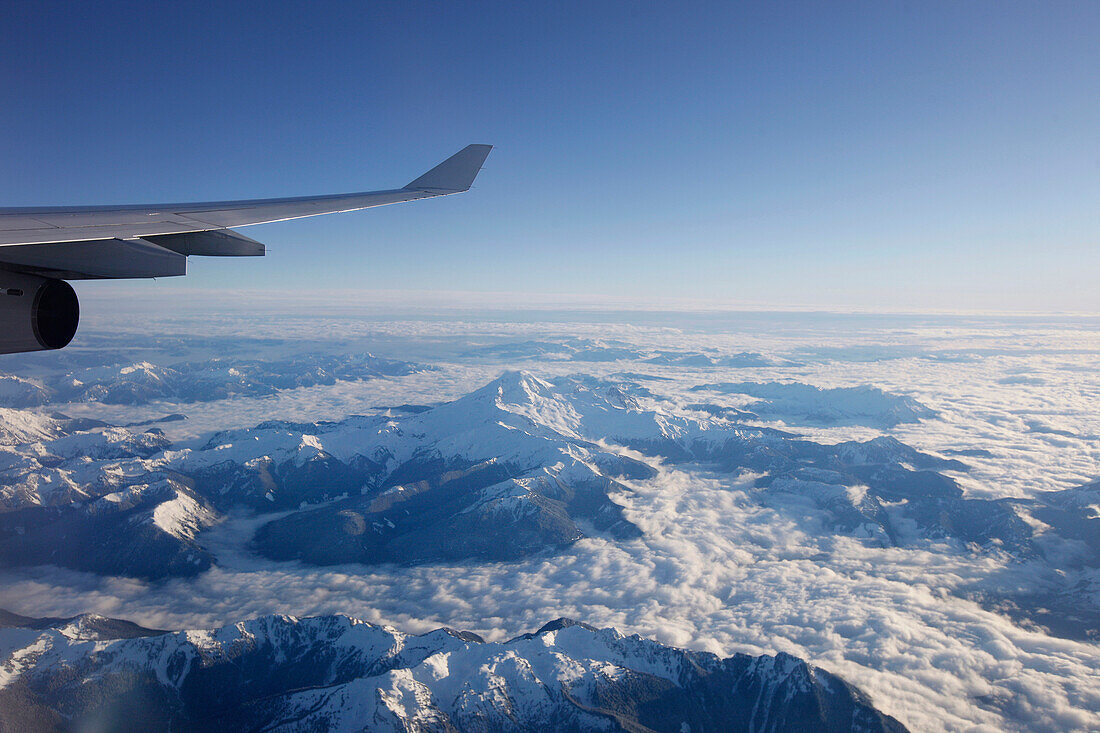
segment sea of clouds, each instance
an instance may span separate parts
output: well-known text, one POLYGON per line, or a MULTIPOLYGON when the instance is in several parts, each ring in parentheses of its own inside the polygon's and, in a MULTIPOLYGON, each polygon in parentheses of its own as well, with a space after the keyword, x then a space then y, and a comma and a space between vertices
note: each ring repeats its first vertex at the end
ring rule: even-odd
MULTIPOLYGON (((876 548, 829 532, 813 508, 756 501, 750 478, 714 474, 701 467, 669 467, 645 458, 659 469, 657 479, 628 483, 631 490, 615 497, 646 535, 626 543, 594 535, 562 552, 517 563, 315 568, 262 560, 246 552, 247 537, 266 518, 233 517, 204 538, 220 565, 195 579, 152 583, 43 568, 0 573, 1 606, 26 615, 70 615, 88 610, 161 628, 208 627, 267 613, 343 613, 417 632, 447 625, 504 640, 561 615, 719 654, 789 652, 836 673, 867 691, 876 706, 917 730, 1086 730, 1100 728, 1100 646, 1030 630, 963 597, 967 589, 1039 587, 1050 582, 1048 567, 937 547, 918 549, 876 548)), ((662 379, 642 382, 662 401, 683 406, 701 400, 690 388, 704 383, 790 380, 825 388, 870 385, 915 398, 936 416, 886 431, 859 425, 815 425, 777 418, 770 423, 827 443, 888 433, 918 449, 960 458, 973 469, 953 475, 968 493, 979 498, 1022 497, 1078 485, 1100 475, 1100 320, 1086 318, 900 317, 806 314, 523 314, 430 317, 237 317, 202 323, 180 317, 87 335, 87 358, 167 360, 163 345, 145 335, 160 326, 188 339, 194 351, 225 356, 235 342, 249 355, 304 350, 369 350, 381 356, 429 363, 437 369, 400 377, 289 390, 270 397, 197 404, 161 403, 136 407, 72 404, 47 408, 124 423, 179 411, 189 420, 162 425, 182 445, 215 431, 276 418, 311 421, 364 413, 389 405, 428 404, 455 398, 516 367, 544 376, 642 374, 662 379), (472 356, 482 347, 527 341, 560 342, 581 339, 646 352, 760 353, 780 366, 683 368, 641 361, 581 362, 560 356, 500 359, 472 356)), ((1100 571, 1080 571, 1067 581, 1100 607, 1100 571)), ((48 362, 29 360, 27 370, 50 368, 48 362)), ((731 396, 730 406, 752 406, 731 396)))

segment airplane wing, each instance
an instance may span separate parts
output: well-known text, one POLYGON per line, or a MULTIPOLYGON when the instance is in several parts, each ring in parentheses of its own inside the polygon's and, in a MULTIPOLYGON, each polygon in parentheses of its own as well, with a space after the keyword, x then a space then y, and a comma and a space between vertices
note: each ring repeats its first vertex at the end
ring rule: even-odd
POLYGON ((271 199, 196 203, 82 207, 0 208, 0 268, 51 278, 69 279, 161 277, 186 274, 186 256, 263 256, 264 245, 230 229, 237 227, 354 210, 464 192, 469 189, 493 146, 470 145, 402 188, 362 193, 271 199))

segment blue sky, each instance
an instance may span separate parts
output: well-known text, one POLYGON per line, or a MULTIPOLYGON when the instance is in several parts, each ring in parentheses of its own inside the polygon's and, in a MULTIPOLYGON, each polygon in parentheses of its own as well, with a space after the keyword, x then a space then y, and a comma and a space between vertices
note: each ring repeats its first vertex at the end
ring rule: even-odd
POLYGON ((158 202, 328 193, 399 186, 469 142, 497 145, 472 194, 372 211, 247 228, 245 233, 270 245, 265 260, 192 259, 187 279, 81 286, 81 294, 125 293, 140 300, 171 291, 324 289, 503 292, 562 296, 774 306, 1100 311, 1100 71, 1100 5, 1092 3, 332 3, 5 3, 0 34, 0 205, 158 202))

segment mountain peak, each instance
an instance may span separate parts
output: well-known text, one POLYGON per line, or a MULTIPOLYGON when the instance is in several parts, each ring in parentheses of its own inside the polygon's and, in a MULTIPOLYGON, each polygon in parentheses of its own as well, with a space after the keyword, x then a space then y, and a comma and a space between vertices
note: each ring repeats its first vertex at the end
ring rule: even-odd
POLYGON ((552 385, 542 380, 525 370, 505 371, 501 376, 491 382, 483 389, 495 393, 499 402, 514 404, 528 404, 553 397, 552 385))
POLYGON ((546 623, 535 632, 535 636, 548 632, 560 630, 564 628, 575 626, 579 626, 589 631, 598 631, 597 628, 589 624, 566 617, 559 617, 559 618, 546 623))

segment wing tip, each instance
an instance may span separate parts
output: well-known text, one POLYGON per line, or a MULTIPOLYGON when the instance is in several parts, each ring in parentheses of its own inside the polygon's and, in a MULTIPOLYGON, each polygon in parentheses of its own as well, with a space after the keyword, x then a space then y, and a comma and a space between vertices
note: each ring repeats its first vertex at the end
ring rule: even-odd
POLYGON ((493 146, 488 144, 470 144, 404 187, 406 189, 430 189, 434 191, 461 192, 468 190, 477 176, 493 146))

